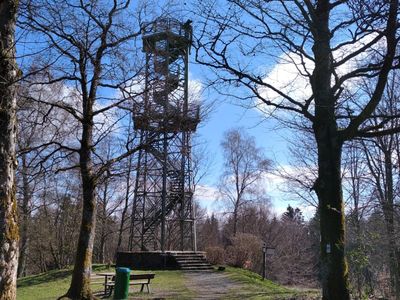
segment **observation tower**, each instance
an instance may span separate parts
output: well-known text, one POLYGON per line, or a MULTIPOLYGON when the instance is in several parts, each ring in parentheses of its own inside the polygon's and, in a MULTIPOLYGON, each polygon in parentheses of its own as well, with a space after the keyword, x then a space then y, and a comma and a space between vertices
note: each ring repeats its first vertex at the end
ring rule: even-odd
POLYGON ((140 141, 144 148, 138 152, 136 175, 131 220, 129 244, 129 251, 159 251, 163 252, 172 250, 187 251, 196 251, 195 223, 193 201, 193 184, 191 160, 191 136, 200 121, 199 114, 199 105, 188 100, 188 59, 192 41, 192 28, 190 19, 185 24, 173 18, 159 18, 145 25, 142 31, 143 51, 146 55, 145 70, 145 85, 143 101, 134 105, 134 128, 140 135, 140 141))

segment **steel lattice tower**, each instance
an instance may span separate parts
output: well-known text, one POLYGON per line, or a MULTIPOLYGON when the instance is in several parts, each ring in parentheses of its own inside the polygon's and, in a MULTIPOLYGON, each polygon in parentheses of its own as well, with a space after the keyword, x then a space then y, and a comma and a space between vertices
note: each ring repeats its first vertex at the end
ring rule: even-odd
POLYGON ((140 250, 144 251, 157 250, 195 250, 195 225, 192 199, 193 189, 191 161, 191 135, 196 129, 199 119, 199 105, 188 102, 188 59, 192 41, 192 32, 191 21, 183 23, 171 18, 159 18, 146 25, 142 33, 143 43, 143 50, 146 56, 145 77, 145 89, 143 101, 134 107, 134 127, 140 134, 141 143, 147 146, 138 153, 136 179, 135 183, 129 244, 130 250, 140 250))

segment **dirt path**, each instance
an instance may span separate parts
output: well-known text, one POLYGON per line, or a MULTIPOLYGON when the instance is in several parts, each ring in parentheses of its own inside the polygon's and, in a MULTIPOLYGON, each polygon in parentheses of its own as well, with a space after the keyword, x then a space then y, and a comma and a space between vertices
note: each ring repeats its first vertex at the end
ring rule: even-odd
POLYGON ((219 299, 228 295, 233 289, 237 289, 241 287, 241 284, 238 283, 229 278, 229 277, 226 273, 210 272, 189 272, 185 273, 186 282, 185 283, 186 287, 194 292, 197 296, 192 299, 219 299))

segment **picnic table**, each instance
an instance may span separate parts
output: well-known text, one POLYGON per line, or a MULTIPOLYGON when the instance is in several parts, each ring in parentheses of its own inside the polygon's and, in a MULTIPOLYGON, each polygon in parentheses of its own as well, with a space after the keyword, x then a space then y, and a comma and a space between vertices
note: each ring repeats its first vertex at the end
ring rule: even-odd
MULTIPOLYGON (((151 283, 151 279, 154 279, 155 275, 154 273, 142 273, 140 274, 130 274, 129 283, 129 285, 141 285, 140 293, 141 292, 143 292, 145 286, 146 286, 147 292, 150 293, 149 283, 150 284, 151 283)), ((115 277, 116 273, 114 272, 100 272, 102 273, 97 273, 96 275, 105 277, 104 278, 104 295, 106 295, 110 296, 114 288, 115 284, 115 277)))
POLYGON ((96 275, 105 277, 104 278, 104 295, 106 295, 111 294, 112 290, 110 291, 109 292, 109 287, 107 283, 114 281, 113 278, 115 278, 115 272, 102 272, 100 273, 96 273, 96 275))

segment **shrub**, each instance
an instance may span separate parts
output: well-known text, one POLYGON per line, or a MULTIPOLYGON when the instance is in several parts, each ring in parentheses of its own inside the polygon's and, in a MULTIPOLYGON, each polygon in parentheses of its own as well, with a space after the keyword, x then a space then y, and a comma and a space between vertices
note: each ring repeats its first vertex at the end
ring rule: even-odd
POLYGON ((227 264, 235 267, 239 267, 248 269, 257 270, 262 258, 261 256, 262 246, 261 240, 257 236, 250 234, 237 234, 236 236, 231 238, 231 245, 226 248, 225 257, 227 264))
POLYGON ((216 246, 212 246, 214 247, 208 247, 205 249, 206 253, 207 260, 212 264, 221 264, 225 263, 224 256, 225 253, 223 248, 216 246))

